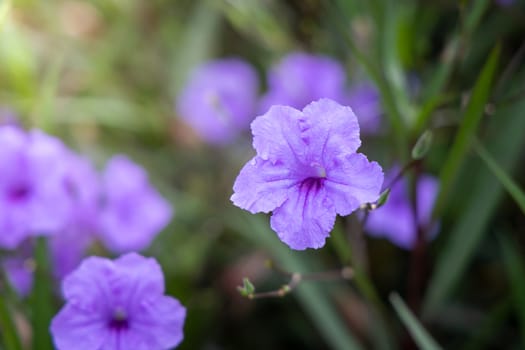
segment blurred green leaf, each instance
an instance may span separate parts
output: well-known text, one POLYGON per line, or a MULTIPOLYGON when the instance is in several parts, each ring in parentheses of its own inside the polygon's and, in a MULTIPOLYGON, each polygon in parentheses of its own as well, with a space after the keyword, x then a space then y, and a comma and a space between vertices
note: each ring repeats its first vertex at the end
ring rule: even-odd
POLYGON ((389 299, 398 315, 401 320, 412 336, 415 342, 420 349, 427 350, 437 350, 442 349, 424 328, 421 324, 409 309, 396 292, 390 294, 389 299))
POLYGON ((433 134, 432 130, 426 130, 419 138, 413 148, 411 154, 413 159, 418 160, 419 160, 426 156, 431 147, 433 139, 433 134))
MULTIPOLYGON (((327 295, 321 291, 319 287, 314 283, 303 283, 294 291, 293 295, 297 296, 304 309, 309 315, 311 320, 323 335, 327 343, 335 349, 345 350, 356 349, 362 349, 362 347, 349 330, 342 319, 335 309, 327 295)), ((237 212, 230 215, 226 221, 239 233, 255 243, 259 247, 266 249, 274 256, 277 263, 289 271, 299 272, 311 270, 312 262, 304 259, 297 252, 293 252, 277 239, 276 234, 268 229, 268 225, 261 216, 256 216, 249 214, 237 212)))
MULTIPOLYGON (((447 240, 436 258, 434 273, 431 277, 425 298, 424 307, 425 316, 438 311, 440 306, 450 294, 463 275, 468 264, 485 232, 486 227, 503 194, 502 188, 491 173, 482 164, 476 163, 476 165, 469 164, 468 168, 474 167, 475 178, 469 178, 470 188, 462 194, 468 196, 464 209, 459 215, 456 223, 449 232, 447 240)), ((496 131, 492 138, 493 142, 487 146, 492 154, 498 154, 498 159, 502 169, 511 169, 517 162, 524 146, 523 131, 525 127, 525 119, 521 113, 525 106, 525 100, 505 108, 500 109, 494 116, 488 128, 496 131)))
POLYGON ((377 201, 376 208, 379 208, 384 205, 387 201, 389 197, 391 190, 392 189, 388 188, 381 193, 378 200, 377 201))
POLYGON ((180 39, 178 45, 173 47, 174 53, 174 59, 171 71, 173 75, 171 80, 172 84, 171 90, 172 96, 176 96, 178 91, 181 89, 186 80, 189 73, 194 67, 208 59, 216 49, 216 45, 219 41, 218 38, 220 31, 220 23, 221 15, 218 9, 214 6, 210 6, 211 1, 203 0, 196 4, 193 12, 189 17, 187 21, 186 28, 180 39))
MULTIPOLYGON (((22 348, 18 332, 16 328, 13 315, 8 304, 7 295, 4 290, 0 298, 0 330, 1 328, 0 337, 4 345, 6 350, 21 350, 22 348)), ((1 275, 2 279, 2 283, 8 284, 5 274, 2 271, 1 275)))
POLYGON ((474 87, 467 106, 460 126, 451 149, 440 174, 440 189, 434 209, 434 217, 437 217, 443 210, 455 180, 458 170, 467 151, 470 143, 476 132, 480 121, 483 116, 485 105, 488 100, 493 78, 497 69, 500 51, 499 45, 494 48, 485 65, 474 87))
POLYGON ((8 14, 11 7, 11 0, 0 0, 0 31, 2 30, 4 22, 8 14))
POLYGON ((501 232, 500 230, 499 235, 502 253, 508 277, 510 281, 511 290, 511 294, 513 298, 514 305, 518 318, 520 326, 523 345, 525 348, 525 262, 517 248, 518 244, 507 237, 506 232, 501 232))
POLYGON ((518 205, 523 213, 525 213, 525 195, 518 185, 514 182, 512 178, 507 174, 497 162, 483 146, 479 142, 475 142, 475 149, 479 156, 484 161, 487 166, 499 180, 503 186, 512 197, 518 205))
POLYGON ((34 281, 31 299, 32 325, 32 337, 33 349, 46 350, 52 350, 53 348, 49 331, 50 323, 53 315, 52 292, 52 283, 50 283, 51 276, 47 242, 45 237, 38 237, 35 246, 35 266, 34 281))

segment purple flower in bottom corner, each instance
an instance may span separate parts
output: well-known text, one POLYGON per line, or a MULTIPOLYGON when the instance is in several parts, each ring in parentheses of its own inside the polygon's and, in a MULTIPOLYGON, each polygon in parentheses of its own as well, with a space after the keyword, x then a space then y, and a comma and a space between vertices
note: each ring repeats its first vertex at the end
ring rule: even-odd
POLYGON ((155 237, 170 221, 172 214, 172 209, 170 205, 151 185, 145 170, 124 156, 115 156, 108 162, 103 177, 103 206, 99 218, 99 224, 100 238, 108 249, 118 253, 141 250, 147 248, 155 237))
MULTIPOLYGON (((406 181, 403 178, 392 187, 387 202, 381 207, 374 211, 370 212, 366 225, 366 231, 370 236, 386 238, 396 245, 404 249, 411 249, 416 241, 417 233, 417 227, 406 181)), ((419 225, 425 227, 431 223, 431 216, 433 207, 437 194, 439 186, 437 178, 427 175, 420 176, 417 186, 417 209, 419 225)), ((437 232, 437 226, 426 228, 429 233, 428 240, 434 237, 437 232)), ((392 179, 398 168, 390 173, 392 179)))
POLYGON ((164 295, 164 280, 160 265, 152 258, 146 258, 135 253, 129 253, 113 261, 105 258, 93 257, 85 259, 79 267, 66 277, 63 283, 63 293, 67 303, 53 319, 50 328, 57 349, 96 350, 102 349, 107 350, 160 350, 175 348, 183 340, 183 326, 186 314, 185 308, 174 298, 164 295))
POLYGON ((297 250, 322 247, 334 224, 336 215, 348 215, 357 209, 362 203, 376 201, 384 178, 381 168, 376 162, 371 162, 362 154, 356 152, 361 144, 357 119, 351 108, 342 106, 330 99, 321 99, 308 105, 301 111, 285 106, 274 106, 265 114, 255 119, 252 124, 253 142, 257 155, 243 167, 234 184, 234 193, 231 198, 234 204, 253 213, 273 211, 271 226, 281 240, 291 248, 297 250))

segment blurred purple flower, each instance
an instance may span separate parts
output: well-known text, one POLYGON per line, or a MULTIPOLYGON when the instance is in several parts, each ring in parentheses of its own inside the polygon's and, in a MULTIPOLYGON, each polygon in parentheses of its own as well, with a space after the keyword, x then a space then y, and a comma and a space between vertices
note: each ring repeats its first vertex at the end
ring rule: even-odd
POLYGON ((350 89, 346 102, 353 110, 358 119, 361 132, 371 134, 376 133, 379 131, 381 124, 381 117, 382 111, 380 97, 378 90, 370 83, 363 83, 356 85, 350 89))
MULTIPOLYGON (((411 249, 415 243, 417 238, 417 228, 411 204, 407 183, 402 178, 391 188, 391 192, 387 201, 383 206, 369 213, 369 215, 366 225, 366 231, 370 236, 386 238, 396 245, 404 249, 411 249)), ((426 226, 430 224, 432 211, 439 186, 437 179, 428 175, 424 175, 420 177, 417 186, 417 208, 419 225, 426 226)), ((430 240, 437 232, 437 227, 428 227, 429 236, 430 240)), ((393 178, 397 173, 398 169, 397 167, 390 172, 388 177, 393 178)))
POLYGON ((239 59, 230 58, 207 62, 199 67, 193 72, 187 85, 178 98, 176 106, 178 115, 197 132, 202 139, 213 144, 223 144, 230 143, 240 131, 247 129, 250 122, 253 119, 258 90, 258 80, 256 72, 249 64, 239 59))
POLYGON ((504 7, 513 5, 515 2, 515 0, 496 0, 496 3, 501 6, 505 6, 504 7))
POLYGON ((86 258, 79 267, 64 279, 63 286, 63 294, 66 300, 66 304, 53 319, 50 328, 57 349, 94 350, 98 349, 117 350, 159 350, 175 348, 183 339, 183 326, 187 310, 176 299, 164 295, 164 278, 161 268, 153 258, 146 258, 135 253, 129 253, 113 261, 98 257, 86 258))
POLYGON ((302 109, 308 104, 321 98, 328 98, 334 100, 339 103, 343 103, 345 99, 345 73, 343 67, 336 61, 326 56, 303 53, 292 53, 283 58, 270 72, 268 78, 268 91, 266 95, 261 98, 259 111, 265 114, 272 105, 285 105, 293 107, 297 109, 302 109))
POLYGON ((71 204, 74 208, 65 227, 52 237, 49 241, 54 275, 59 280, 76 268, 83 258, 86 251, 94 239, 94 235, 98 228, 98 222, 100 199, 100 183, 99 176, 89 161, 74 154, 70 154, 70 158, 68 161, 68 167, 64 179, 64 185, 70 196, 71 204))
POLYGON ((103 207, 100 214, 99 229, 100 238, 109 249, 116 252, 138 251, 147 248, 154 238, 170 221, 172 214, 172 210, 169 203, 161 197, 157 191, 149 184, 147 173, 140 167, 124 156, 115 156, 108 163, 103 176, 103 207))
POLYGON ((8 108, 4 107, 0 107, 0 126, 5 125, 18 126, 19 122, 15 112, 8 108))
POLYGON ((337 214, 344 216, 351 213, 364 203, 377 200, 383 180, 383 174, 380 166, 375 162, 369 162, 365 155, 356 152, 361 144, 357 119, 352 110, 328 99, 322 99, 306 106, 302 112, 288 106, 274 106, 264 115, 259 117, 252 123, 253 143, 257 155, 244 166, 235 182, 231 199, 234 204, 253 213, 273 211, 271 226, 283 242, 293 249, 319 248, 323 246, 333 226, 337 214))
POLYGON ((54 234, 64 226, 71 212, 70 202, 63 181, 67 161, 63 161, 68 153, 63 144, 57 139, 38 131, 32 131, 28 133, 16 127, 3 125, 0 129, 0 247, 9 249, 13 249, 28 236, 54 234))

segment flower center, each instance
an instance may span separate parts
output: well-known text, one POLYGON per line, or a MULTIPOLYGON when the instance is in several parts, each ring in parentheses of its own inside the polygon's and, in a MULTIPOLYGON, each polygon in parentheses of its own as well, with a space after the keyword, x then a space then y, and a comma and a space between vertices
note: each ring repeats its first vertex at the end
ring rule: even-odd
POLYGON ((128 316, 125 310, 121 307, 118 307, 114 309, 111 320, 109 322, 109 327, 114 330, 121 331, 119 330, 124 330, 129 328, 129 321, 128 316))
POLYGON ((315 171, 315 176, 320 179, 326 178, 327 176, 326 169, 320 164, 316 162, 312 162, 310 165, 315 171))
POLYGON ((23 184, 19 184, 12 187, 12 188, 8 190, 7 197, 10 202, 20 202, 24 200, 28 197, 30 193, 30 189, 29 186, 23 184))

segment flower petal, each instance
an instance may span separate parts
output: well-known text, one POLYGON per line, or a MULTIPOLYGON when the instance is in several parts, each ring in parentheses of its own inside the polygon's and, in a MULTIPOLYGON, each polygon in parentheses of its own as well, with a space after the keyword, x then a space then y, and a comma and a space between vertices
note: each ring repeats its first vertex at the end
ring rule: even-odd
POLYGON ((279 160, 285 164, 293 164, 304 159, 306 149, 304 141, 301 138, 301 124, 304 120, 303 115, 300 111, 290 107, 284 106, 274 106, 269 109, 267 113, 258 117, 252 122, 251 127, 253 138, 253 145, 259 157, 265 160, 269 160, 275 163, 279 160))
POLYGON ((288 192, 288 200, 281 206, 274 211, 271 220, 271 228, 278 233, 279 238, 291 248, 297 250, 303 250, 307 248, 319 248, 325 245, 325 241, 334 225, 336 215, 334 206, 326 194, 322 184, 316 179, 310 179, 292 188, 288 192))
POLYGON ((237 206, 253 213, 262 212, 268 212, 280 206, 287 199, 287 190, 297 182, 288 168, 279 163, 273 164, 270 161, 264 160, 256 156, 243 167, 235 182, 233 187, 234 193, 231 197, 232 202, 237 206))
POLYGON ((100 315, 82 310, 77 309, 75 306, 67 304, 53 319, 51 323, 50 330, 54 340, 55 345, 58 350, 74 349, 83 350, 87 350, 100 349, 102 345, 107 339, 108 333, 105 320, 101 319, 100 315))
POLYGON ((303 113, 307 121, 308 127, 303 133, 303 138, 308 145, 309 151, 309 156, 315 158, 309 160, 320 162, 326 165, 334 158, 343 155, 355 153, 361 145, 359 127, 357 119, 351 108, 343 106, 334 101, 327 99, 321 99, 311 103, 304 108, 303 113))
POLYGON ((350 214, 362 204, 375 201, 379 196, 384 176, 381 167, 375 162, 371 162, 362 154, 358 153, 344 157, 335 159, 332 167, 327 169, 327 178, 325 184, 327 194, 333 201, 337 214, 344 216, 350 214))

